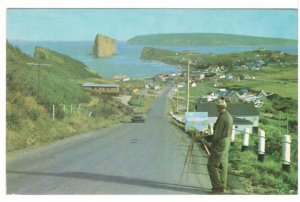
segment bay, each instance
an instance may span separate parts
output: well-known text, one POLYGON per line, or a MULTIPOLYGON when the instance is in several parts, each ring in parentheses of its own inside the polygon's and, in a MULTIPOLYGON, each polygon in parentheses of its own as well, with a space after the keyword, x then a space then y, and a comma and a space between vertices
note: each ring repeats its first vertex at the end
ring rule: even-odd
MULTIPOLYGON (((44 47, 69 56, 82 62, 92 69, 104 78, 112 78, 116 75, 125 75, 134 78, 152 77, 160 73, 173 73, 180 72, 182 69, 178 67, 154 61, 141 60, 140 57, 141 52, 144 46, 142 45, 132 45, 128 44, 124 41, 119 41, 117 47, 118 52, 116 56, 101 58, 95 58, 92 54, 93 41, 19 41, 8 41, 18 47, 27 54, 33 56, 35 47, 38 46, 44 47)), ((206 54, 222 54, 235 52, 257 50, 262 48, 275 51, 282 51, 290 54, 297 55, 298 51, 297 46, 293 46, 289 45, 285 46, 281 45, 256 46, 246 45, 237 45, 231 46, 225 45, 227 46, 150 46, 153 47, 167 50, 180 51, 189 51, 206 54)))

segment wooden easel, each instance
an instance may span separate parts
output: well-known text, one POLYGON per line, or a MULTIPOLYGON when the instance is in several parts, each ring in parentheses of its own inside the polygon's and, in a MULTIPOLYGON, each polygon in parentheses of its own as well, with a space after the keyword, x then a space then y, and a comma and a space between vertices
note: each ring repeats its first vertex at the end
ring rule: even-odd
MULTIPOLYGON (((192 161, 193 153, 192 155, 193 151, 194 145, 197 140, 201 140, 201 138, 203 138, 207 135, 204 135, 204 132, 199 132, 202 134, 201 136, 197 137, 196 134, 199 133, 198 131, 193 131, 189 146, 188 147, 188 151, 187 151, 184 164, 180 179, 178 186, 178 189, 182 183, 182 179, 185 172, 186 167, 187 169, 186 174, 186 181, 187 181, 190 168, 190 165, 192 161)), ((205 149, 208 154, 209 155, 210 155, 209 151, 205 144, 203 144, 203 145, 205 149)))

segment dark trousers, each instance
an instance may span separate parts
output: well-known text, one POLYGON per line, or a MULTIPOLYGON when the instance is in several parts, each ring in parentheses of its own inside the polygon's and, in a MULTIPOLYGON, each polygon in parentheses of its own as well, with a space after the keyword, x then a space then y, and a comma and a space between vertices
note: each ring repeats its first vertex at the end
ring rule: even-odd
POLYGON ((227 183, 228 162, 228 152, 230 144, 230 140, 229 137, 227 137, 212 142, 210 154, 207 165, 208 171, 212 186, 214 188, 226 187, 227 183))

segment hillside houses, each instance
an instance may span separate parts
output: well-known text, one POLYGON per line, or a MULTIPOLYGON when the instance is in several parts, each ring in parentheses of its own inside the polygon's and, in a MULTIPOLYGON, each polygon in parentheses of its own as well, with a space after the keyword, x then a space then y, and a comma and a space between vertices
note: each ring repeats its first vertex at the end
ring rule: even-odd
POLYGON ((239 95, 240 97, 239 93, 233 90, 220 89, 220 90, 213 92, 208 95, 207 96, 207 101, 210 102, 219 98, 224 97, 227 102, 235 103, 239 102, 239 95))
MULTIPOLYGON (((245 128, 250 128, 250 133, 257 130, 259 122, 259 113, 257 109, 255 107, 253 103, 243 103, 239 102, 241 103, 228 103, 227 108, 227 109, 231 114, 234 117, 233 122, 236 132, 239 133, 243 132, 245 128)), ((195 111, 200 112, 207 112, 208 114, 208 123, 214 124, 216 121, 219 115, 215 103, 198 103, 195 107, 195 111)))
POLYGON ((267 96, 272 95, 265 93, 262 89, 262 91, 256 94, 254 94, 250 93, 248 88, 243 88, 238 91, 234 90, 229 90, 222 88, 217 91, 215 91, 211 93, 206 96, 206 100, 207 102, 211 102, 222 97, 228 102, 233 103, 245 102, 248 103, 253 103, 256 108, 262 107, 263 104, 267 96))

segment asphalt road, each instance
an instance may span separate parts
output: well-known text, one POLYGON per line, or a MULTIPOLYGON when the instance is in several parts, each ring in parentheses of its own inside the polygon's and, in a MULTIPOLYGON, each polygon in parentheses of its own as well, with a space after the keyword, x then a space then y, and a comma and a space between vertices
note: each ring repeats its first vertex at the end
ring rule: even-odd
POLYGON ((198 145, 194 147, 193 156, 188 175, 185 171, 182 182, 179 186, 180 177, 183 170, 187 150, 190 140, 184 132, 171 123, 166 110, 166 96, 169 89, 165 89, 159 97, 149 112, 145 123, 123 123, 98 131, 73 137, 53 143, 28 150, 24 150, 7 154, 7 194, 14 194, 109 194, 128 194, 132 195, 139 194, 206 194, 211 187, 206 167, 207 155, 198 145))

